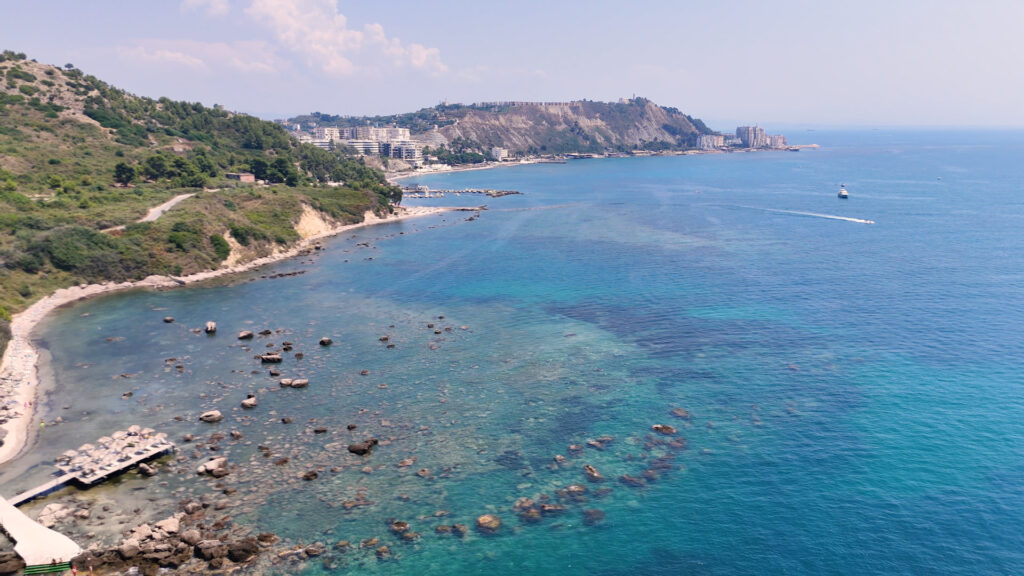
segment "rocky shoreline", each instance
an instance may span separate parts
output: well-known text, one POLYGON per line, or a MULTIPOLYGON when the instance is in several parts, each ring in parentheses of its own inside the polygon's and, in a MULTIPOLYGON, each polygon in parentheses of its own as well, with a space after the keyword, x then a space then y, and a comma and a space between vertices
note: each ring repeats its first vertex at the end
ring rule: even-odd
POLYGON ((389 217, 379 217, 368 211, 361 223, 331 227, 305 238, 289 250, 237 265, 224 267, 183 277, 151 276, 139 281, 83 285, 58 290, 15 316, 11 323, 11 337, 0 363, 0 464, 15 459, 30 442, 38 381, 37 367, 38 355, 31 342, 31 332, 44 317, 55 309, 83 299, 112 292, 137 288, 171 288, 247 271, 299 255, 313 246, 316 241, 360 227, 465 209, 454 207, 400 207, 396 215, 389 217))

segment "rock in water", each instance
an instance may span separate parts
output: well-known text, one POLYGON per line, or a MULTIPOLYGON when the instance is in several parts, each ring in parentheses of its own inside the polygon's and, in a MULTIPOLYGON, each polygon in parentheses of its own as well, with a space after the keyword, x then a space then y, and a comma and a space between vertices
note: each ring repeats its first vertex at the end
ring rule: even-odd
POLYGON ((165 317, 164 317, 163 321, 166 323, 172 323, 174 322, 174 318, 169 316, 165 317))
POLYGON ((238 339, 241 340, 251 339, 254 338, 254 333, 251 331, 240 331, 238 334, 238 339))
POLYGON ((655 424, 650 428, 654 431, 664 435, 672 435, 676 434, 677 430, 673 427, 668 425, 660 424, 655 424))
POLYGON ((246 399, 241 402, 241 407, 247 409, 252 409, 258 406, 258 401, 254 394, 249 394, 246 399))
POLYGON ((200 415, 199 419, 204 422, 212 423, 221 421, 223 417, 222 413, 218 410, 211 410, 200 415))
POLYGON ((322 346, 329 346, 333 344, 333 340, 328 337, 324 337, 319 340, 319 344, 322 346))
POLYGON ((216 332, 217 328, 216 323, 212 321, 206 322, 204 331, 208 334, 213 334, 216 332))
POLYGON ((364 455, 369 454, 372 450, 379 442, 376 438, 371 438, 360 442, 351 444, 347 447, 349 452, 358 455, 364 455))
POLYGON ((478 529, 482 532, 490 534, 496 533, 501 528, 501 521, 498 516, 491 514, 485 514, 478 517, 476 523, 478 529))

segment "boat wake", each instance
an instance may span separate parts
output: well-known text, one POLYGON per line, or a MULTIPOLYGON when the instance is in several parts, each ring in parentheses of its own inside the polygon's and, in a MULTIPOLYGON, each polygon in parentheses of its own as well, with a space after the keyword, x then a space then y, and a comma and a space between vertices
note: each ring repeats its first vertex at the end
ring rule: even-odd
POLYGON ((845 221, 863 224, 875 224, 875 221, 871 220, 835 215, 810 212, 776 209, 747 206, 737 206, 746 209, 758 210, 768 212, 794 215, 845 221))

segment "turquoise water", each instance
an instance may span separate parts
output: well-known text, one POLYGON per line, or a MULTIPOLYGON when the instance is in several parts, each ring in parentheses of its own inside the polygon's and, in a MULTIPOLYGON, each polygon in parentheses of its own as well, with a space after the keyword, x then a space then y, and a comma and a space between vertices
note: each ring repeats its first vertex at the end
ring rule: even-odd
MULTIPOLYGON (((244 467, 231 475, 233 521, 304 544, 379 537, 395 558, 379 562, 369 548, 268 568, 277 573, 530 574, 1024 573, 1023 242, 1023 134, 1018 132, 813 132, 790 138, 823 145, 814 151, 578 161, 421 178, 429 186, 512 188, 525 194, 486 201, 490 209, 471 222, 462 212, 369 228, 326 242, 326 251, 210 286, 115 295, 59 311, 40 330, 40 343, 51 351, 54 384, 43 409, 67 423, 46 428, 33 451, 0 474, 6 492, 46 478, 51 457, 133 421, 180 436, 240 430, 242 441, 223 440, 217 453, 244 467), (306 357, 286 356, 281 375, 311 379, 306 390, 281 389, 252 356, 287 339, 306 357), (499 534, 458 537, 434 533, 436 525, 472 522, 486 512, 503 518, 499 534), (514 501, 545 495, 566 509, 533 523, 516 517, 514 501), (369 458, 348 455, 344 444, 372 435, 383 441, 369 458), (670 446, 649 427, 660 422, 677 427, 687 447, 670 446), (388 532, 389 519, 407 520, 421 538, 407 543, 388 532), (243 345, 233 337, 238 329, 281 331, 243 345), (220 425, 199 425, 195 417, 214 407, 228 415, 220 425), (583 502, 557 495, 571 483, 589 488, 583 502), (652 481, 638 488, 617 481, 653 469, 652 481), (603 449, 567 447, 606 435, 615 439, 603 449), (215 319, 221 332, 212 337, 189 331, 215 319), (588 483, 582 465, 591 463, 608 480, 588 483), (261 401, 252 412, 237 407, 249 391, 261 401), (584 510, 601 510, 603 520, 587 523, 584 510), (302 270, 304 274, 271 280, 262 276, 302 270), (311 483, 297 478, 312 468, 321 472, 311 483), (689 421, 671 416, 673 407, 689 410, 689 421), (316 346, 321 335, 335 339, 330 348, 316 346), (835 198, 844 182, 852 199, 835 198), (821 216, 873 220, 866 224, 821 216)), ((219 489, 194 475, 193 445, 182 445, 185 462, 166 464, 158 482, 125 474, 103 497, 144 495, 152 515, 171 512, 175 498, 219 489)), ((462 196, 420 203, 476 204, 480 197, 462 196)))

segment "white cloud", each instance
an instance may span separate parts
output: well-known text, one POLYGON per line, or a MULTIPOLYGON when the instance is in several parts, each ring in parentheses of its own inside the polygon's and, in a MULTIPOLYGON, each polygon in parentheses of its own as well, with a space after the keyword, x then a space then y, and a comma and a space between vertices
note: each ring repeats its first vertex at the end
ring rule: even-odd
POLYGON ((408 67, 439 75, 447 70, 437 48, 427 48, 419 44, 404 45, 398 38, 388 38, 380 24, 370 24, 359 30, 349 28, 346 17, 339 12, 336 0, 253 0, 245 13, 269 29, 281 46, 306 58, 308 64, 332 75, 347 76, 363 69, 379 73, 384 61, 388 67, 401 68, 408 67))
POLYGON ((192 55, 179 51, 162 48, 148 48, 144 46, 137 46, 133 47, 123 47, 118 49, 119 54, 125 59, 148 64, 170 64, 198 70, 207 70, 207 65, 203 60, 192 55))
POLYGON ((262 41, 224 42, 206 42, 186 40, 161 41, 154 40, 135 46, 118 48, 118 53, 125 60, 144 63, 148 65, 174 65, 204 71, 229 69, 245 73, 276 74, 277 70, 284 66, 284 62, 275 54, 272 46, 262 41))
POLYGON ((227 14, 230 10, 230 6, 228 0, 183 0, 181 5, 182 11, 203 11, 212 16, 222 16, 227 14))

